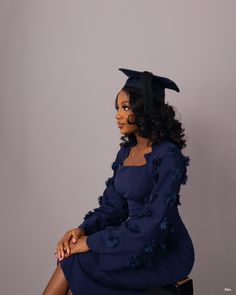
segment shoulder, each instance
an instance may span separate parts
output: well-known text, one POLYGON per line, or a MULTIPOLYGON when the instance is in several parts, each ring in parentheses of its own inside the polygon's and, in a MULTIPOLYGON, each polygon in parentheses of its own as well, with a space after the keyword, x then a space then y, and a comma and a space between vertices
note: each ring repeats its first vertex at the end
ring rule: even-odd
POLYGON ((111 166, 113 170, 117 170, 116 169, 120 164, 122 164, 124 158, 125 158, 128 151, 131 145, 128 143, 120 143, 119 146, 119 148, 116 154, 115 160, 113 162, 111 166))
POLYGON ((179 176, 181 179, 182 184, 186 184, 187 178, 187 166, 189 165, 190 159, 188 156, 183 155, 182 151, 181 150, 177 145, 172 142, 168 140, 166 140, 162 142, 162 143, 153 145, 153 149, 152 156, 150 166, 151 171, 154 176, 154 180, 157 175, 158 175, 159 171, 161 171, 165 173, 165 171, 171 171, 172 175, 173 175, 173 179, 178 179, 179 176))
POLYGON ((178 157, 184 160, 185 156, 183 154, 181 150, 176 144, 169 140, 163 140, 162 142, 158 144, 154 143, 153 145, 152 156, 152 160, 154 160, 157 158, 169 157, 173 156, 178 157))
POLYGON ((163 140, 160 144, 155 144, 154 143, 152 152, 150 156, 150 166, 149 166, 152 171, 158 170, 160 167, 165 168, 172 168, 179 168, 184 171, 186 171, 186 166, 190 165, 189 164, 190 158, 187 156, 183 155, 182 151, 181 150, 176 144, 169 140, 163 140))
POLYGON ((132 145, 130 143, 126 142, 122 143, 119 144, 119 149, 118 149, 116 157, 116 161, 118 161, 118 163, 121 163, 126 156, 132 145))

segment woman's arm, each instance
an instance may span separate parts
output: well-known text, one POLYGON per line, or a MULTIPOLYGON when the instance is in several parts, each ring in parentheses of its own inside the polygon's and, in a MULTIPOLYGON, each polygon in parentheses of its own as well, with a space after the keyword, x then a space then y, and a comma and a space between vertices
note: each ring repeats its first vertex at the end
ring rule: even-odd
POLYGON ((113 172, 113 176, 107 179, 105 183, 106 187, 102 195, 98 197, 99 207, 92 210, 94 211, 89 211, 84 217, 84 221, 77 228, 83 229, 86 235, 92 234, 105 228, 106 226, 117 225, 119 224, 128 217, 128 208, 127 201, 120 195, 116 191, 114 186, 114 182, 118 166, 121 162, 121 158, 123 151, 123 147, 121 147, 117 154, 115 159, 111 166, 113 172))

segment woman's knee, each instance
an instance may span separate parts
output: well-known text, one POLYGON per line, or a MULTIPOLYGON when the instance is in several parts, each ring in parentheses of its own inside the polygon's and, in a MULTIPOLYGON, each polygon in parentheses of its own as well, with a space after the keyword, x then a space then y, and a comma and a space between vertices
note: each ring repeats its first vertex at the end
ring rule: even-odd
POLYGON ((52 294, 62 295, 66 294, 68 290, 68 286, 66 278, 62 269, 60 263, 58 263, 56 268, 47 285, 44 291, 43 290, 43 295, 54 295, 52 294))

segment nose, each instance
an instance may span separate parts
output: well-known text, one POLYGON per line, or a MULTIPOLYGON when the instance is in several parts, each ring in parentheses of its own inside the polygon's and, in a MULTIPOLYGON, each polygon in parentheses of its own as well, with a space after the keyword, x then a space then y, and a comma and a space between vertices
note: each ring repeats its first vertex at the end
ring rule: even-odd
POLYGON ((115 115, 116 120, 119 120, 121 117, 118 113, 115 115))
POLYGON ((117 110, 115 117, 118 121, 120 118, 122 118, 122 116, 119 110, 117 110))

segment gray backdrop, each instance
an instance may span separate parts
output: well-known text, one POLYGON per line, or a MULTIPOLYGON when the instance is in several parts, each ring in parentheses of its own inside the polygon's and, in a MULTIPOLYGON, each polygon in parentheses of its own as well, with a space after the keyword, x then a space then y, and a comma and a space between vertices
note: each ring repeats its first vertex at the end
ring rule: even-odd
POLYGON ((57 242, 67 230, 80 224, 86 212, 98 206, 97 198, 105 188, 105 180, 113 173, 110 166, 118 150, 120 134, 115 121, 114 99, 127 78, 117 69, 121 67, 151 71, 155 74, 168 77, 174 80, 182 92, 167 91, 167 101, 175 106, 177 114, 186 130, 188 145, 184 152, 191 160, 188 170, 189 183, 181 189, 182 206, 178 207, 195 245, 196 259, 191 275, 194 281, 195 294, 236 294, 235 271, 235 219, 234 215, 236 183, 235 179, 236 167, 235 152, 236 148, 235 131, 235 29, 235 18, 236 2, 232 0, 171 1, 105 0, 96 1, 28 0, 0 0, 0 128, 1 142, 0 147, 1 215, 1 261, 0 294, 41 294, 57 263, 53 255, 57 242))

